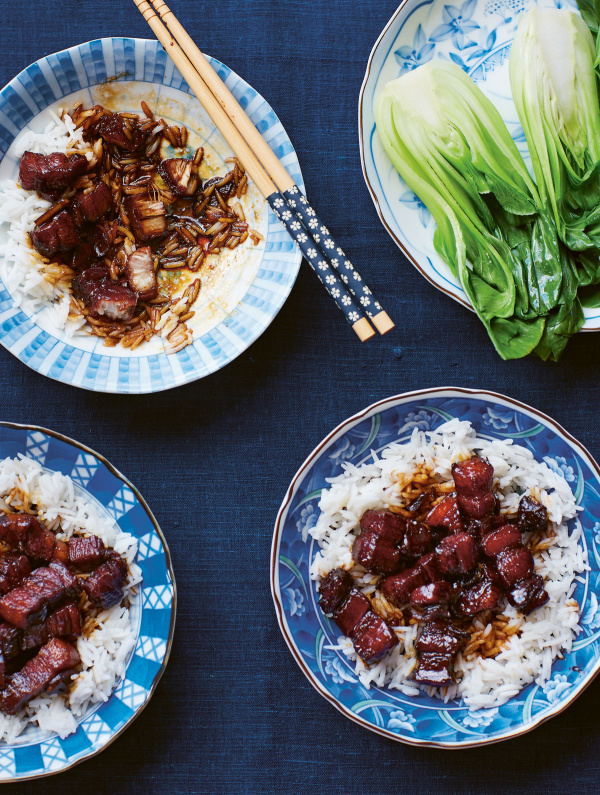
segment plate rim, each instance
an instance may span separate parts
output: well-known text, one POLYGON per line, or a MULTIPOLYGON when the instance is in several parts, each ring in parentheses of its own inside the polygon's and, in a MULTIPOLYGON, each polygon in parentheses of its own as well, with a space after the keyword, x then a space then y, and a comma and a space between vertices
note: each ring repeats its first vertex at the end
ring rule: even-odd
MULTIPOLYGON (((240 346, 233 357, 215 369, 193 378, 186 378, 179 383, 156 387, 151 381, 148 388, 120 390, 117 382, 113 388, 90 386, 82 384, 75 384, 48 373, 43 373, 28 361, 23 361, 18 354, 12 352, 5 344, 2 336, 0 336, 0 345, 11 355, 31 370, 47 378, 74 388, 96 393, 127 395, 152 394, 166 391, 194 383, 217 373, 236 360, 254 344, 267 330, 279 314, 291 294, 296 283, 302 262, 302 255, 298 247, 294 245, 295 260, 295 271, 287 293, 274 313, 263 328, 250 340, 240 339, 240 346)), ((78 52, 80 48, 99 42, 132 41, 152 44, 166 51, 162 44, 156 39, 132 36, 109 35, 84 41, 44 55, 28 64, 0 88, 0 98, 7 89, 21 83, 20 78, 28 73, 31 68, 51 58, 67 53, 78 52)), ((204 57, 217 63, 228 71, 230 75, 246 84, 268 107, 281 127, 290 144, 293 153, 298 164, 299 182, 303 190, 304 180, 297 151, 282 121, 267 99, 241 75, 214 56, 204 53, 204 57)), ((103 81, 90 82, 86 88, 104 84, 113 81, 109 78, 103 81)), ((40 331, 44 330, 34 322, 34 316, 25 315, 40 331)), ((159 358, 170 355, 162 351, 151 355, 159 358)), ((12 294, 5 288, 12 301, 12 306, 16 306, 12 294)), ((9 144, 10 147, 23 128, 22 127, 9 144)), ((139 359, 125 356, 126 361, 135 361, 139 359)), ((136 80, 134 74, 132 82, 149 82, 142 80, 136 80)), ((60 344, 69 345, 52 335, 60 344)), ((105 355, 92 352, 91 355, 105 355)), ((173 64, 175 72, 180 72, 173 64)), ((195 95, 189 94, 195 100, 195 95)))
MULTIPOLYGON (((374 59, 377 51, 383 39, 398 17, 403 11, 409 0, 403 0, 390 18, 380 33, 372 47, 368 58, 365 72, 359 93, 358 108, 358 128, 360 160, 363 177, 379 218, 389 235, 407 259, 431 285, 471 312, 476 314, 472 304, 460 295, 451 291, 436 281, 424 270, 408 248, 403 244, 390 227, 385 218, 376 192, 369 179, 366 168, 365 145, 365 132, 363 128, 363 112, 364 96, 370 79, 374 59)), ((590 333, 600 331, 600 324, 595 327, 581 328, 578 333, 590 333)))
MULTIPOLYGON (((137 708, 120 729, 101 747, 82 756, 59 769, 20 775, 0 780, 0 785, 44 778, 65 772, 101 753, 123 734, 145 709, 155 692, 169 661, 173 643, 177 611, 177 586, 169 546, 162 530, 146 501, 135 485, 102 455, 83 443, 79 442, 64 434, 44 427, 25 423, 18 423, 0 420, 0 427, 39 432, 71 445, 95 457, 108 469, 110 473, 130 488, 145 511, 160 539, 164 549, 166 566, 172 582, 173 594, 169 627, 166 643, 166 651, 162 663, 153 680, 146 699, 137 708)), ((0 747, 11 748, 7 742, 0 747)), ((108 700, 114 695, 114 688, 108 700)))
POLYGON ((403 737, 366 721, 340 704, 322 684, 316 680, 306 665, 288 629, 278 587, 279 583, 277 560, 283 524, 296 489, 306 470, 340 431, 351 426, 376 410, 382 411, 396 403, 402 403, 420 397, 432 397, 439 393, 450 393, 455 396, 467 396, 478 399, 499 398, 538 417, 566 439, 583 456, 600 482, 600 466, 587 448, 567 431, 561 424, 542 411, 513 397, 491 390, 452 386, 440 386, 404 392, 378 400, 339 423, 308 455, 291 480, 277 514, 272 539, 270 561, 270 588, 279 627, 287 645, 300 669, 316 691, 346 717, 361 726, 388 739, 411 746, 437 748, 450 751, 492 745, 529 733, 547 721, 563 712, 591 685, 600 672, 600 653, 590 674, 578 687, 570 693, 567 699, 530 723, 507 731, 494 737, 456 742, 447 742, 403 737))

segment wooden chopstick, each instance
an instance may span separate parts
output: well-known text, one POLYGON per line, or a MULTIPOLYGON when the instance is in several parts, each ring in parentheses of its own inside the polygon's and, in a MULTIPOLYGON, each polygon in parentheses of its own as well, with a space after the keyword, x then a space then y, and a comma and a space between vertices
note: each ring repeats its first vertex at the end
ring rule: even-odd
MULTIPOLYGON (((297 231, 301 224, 291 221, 294 214, 291 203, 278 191, 273 181, 228 114, 217 100, 197 71, 147 0, 134 0, 136 5, 213 121, 244 166, 250 177, 277 214, 315 272, 362 341, 374 337, 374 332, 358 303, 345 287, 343 280, 329 268, 322 255, 317 252, 313 235, 297 231)), ((257 135, 262 138, 252 125, 257 135)))
MULTIPOLYGON (((314 210, 306 201, 288 173, 268 144, 198 47, 163 0, 151 0, 152 4, 216 99, 244 137, 272 178, 280 192, 287 198, 299 219, 310 232, 314 230, 326 230, 322 233, 326 240, 331 240, 329 232, 319 219, 314 210)), ((395 326, 388 314, 384 311, 342 250, 334 244, 334 250, 339 266, 343 261, 343 273, 353 294, 357 295, 366 313, 381 334, 389 332, 395 326)), ((332 255, 323 240, 316 239, 316 243, 322 255, 331 261, 332 255)))

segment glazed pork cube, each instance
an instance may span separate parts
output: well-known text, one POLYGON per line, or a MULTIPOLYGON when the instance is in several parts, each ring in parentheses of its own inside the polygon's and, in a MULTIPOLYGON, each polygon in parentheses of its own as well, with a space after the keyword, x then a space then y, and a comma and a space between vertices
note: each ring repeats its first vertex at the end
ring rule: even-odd
POLYGON ((36 190, 43 192, 61 191, 67 187, 78 177, 84 174, 87 168, 87 159, 81 155, 75 154, 68 157, 63 153, 56 153, 44 155, 26 151, 21 158, 19 172, 19 181, 22 187, 27 190, 36 190))
POLYGON ((82 242, 73 249, 68 256, 69 258, 67 261, 72 269, 79 272, 83 271, 97 262, 96 252, 93 245, 86 242, 82 242))
POLYGON ((516 527, 512 525, 505 525, 500 528, 489 533, 481 542, 481 547, 485 555, 493 559, 499 555, 503 550, 517 547, 522 545, 522 539, 520 530, 516 527))
POLYGON ((137 302, 137 295, 127 287, 111 280, 108 270, 103 266, 97 265, 87 269, 72 282, 74 294, 83 300, 93 317, 114 321, 123 321, 130 320, 134 313, 137 302))
POLYGON ((193 196, 197 191, 199 184, 199 180, 193 170, 193 165, 192 161, 184 158, 170 158, 162 161, 158 168, 159 173, 177 196, 193 196))
POLYGON ((105 561, 106 548, 102 540, 98 537, 94 535, 84 537, 73 536, 69 539, 68 546, 69 563, 77 570, 81 572, 88 572, 95 568, 105 561))
POLYGON ((415 643, 415 649, 420 653, 426 653, 435 654, 446 657, 456 654, 464 645, 469 636, 469 632, 463 632, 456 627, 449 621, 437 620, 433 620, 425 623, 418 638, 415 643))
POLYGON ((496 566, 499 577, 502 584, 506 589, 510 589, 519 581, 528 579, 534 574, 534 561, 531 552, 523 546, 503 550, 496 558, 496 566))
POLYGON ((439 538, 426 524, 415 520, 409 520, 406 525, 406 530, 404 539, 400 547, 401 552, 408 557, 420 557, 430 550, 439 538))
POLYGON ((425 521, 430 527, 441 527, 446 528, 451 533, 461 533, 464 529, 463 521, 458 504, 456 493, 452 493, 443 498, 437 505, 435 505, 427 515, 425 521))
POLYGON ((31 573, 31 566, 28 559, 25 555, 20 555, 6 554, 0 561, 0 596, 4 595, 21 583, 21 581, 31 573))
POLYGON ((478 519, 493 513, 496 502, 492 489, 493 475, 493 468, 488 461, 478 456, 475 456, 467 460, 452 465, 452 473, 456 487, 458 505, 462 511, 470 517, 478 519))
POLYGON ((7 514, 0 517, 0 539, 14 550, 24 553, 36 563, 48 563, 53 560, 66 561, 66 545, 57 539, 53 533, 46 528, 42 524, 36 517, 25 514, 7 514))
POLYGON ((125 560, 115 552, 107 554, 107 561, 101 565, 86 579, 82 582, 82 586, 90 601, 104 609, 110 608, 122 600, 127 577, 127 565, 125 560))
POLYGON ((403 541, 406 527, 406 521, 403 517, 386 510, 367 510, 360 519, 361 532, 374 532, 392 544, 398 544, 403 541))
POLYGON ((444 581, 440 581, 419 586, 410 593, 409 601, 412 605, 421 606, 448 604, 456 598, 461 586, 444 581))
POLYGON ((522 613, 527 615, 539 607, 543 606, 549 600, 549 595, 545 589, 542 577, 538 575, 533 576, 518 583, 508 594, 508 601, 522 613))
POLYGON ((495 582, 487 578, 483 578, 480 582, 470 587, 463 590, 457 602, 457 609, 460 614, 467 616, 472 616, 484 610, 490 610, 496 607, 502 596, 502 590, 495 582))
POLYGON ((427 584, 428 580, 422 570, 417 566, 394 575, 389 576, 379 582, 378 587, 385 598, 393 604, 399 606, 408 603, 412 591, 421 586, 427 584))
POLYGON ((134 232, 138 240, 147 242, 163 235, 166 230, 166 210, 163 202, 152 199, 148 193, 127 196, 124 201, 124 206, 134 232))
POLYGON ((439 567, 444 575, 452 577, 463 575, 472 569, 476 564, 478 560, 478 552, 476 543, 471 535, 465 532, 448 536, 442 540, 436 548, 436 554, 439 567))
POLYGON ((344 635, 351 637, 354 629, 362 619, 371 609, 368 599, 356 589, 352 589, 349 595, 341 607, 336 610, 333 614, 333 618, 344 635))
POLYGON ((446 686, 452 684, 453 680, 450 671, 451 657, 447 656, 430 653, 424 653, 419 656, 418 664, 413 676, 413 680, 417 683, 432 686, 446 686))
POLYGON ((80 241, 79 235, 72 217, 68 211, 64 210, 55 215, 46 223, 33 230, 30 234, 31 240, 36 250, 46 257, 51 257, 61 252, 65 252, 77 246, 80 241))
POLYGON ((546 531, 548 523, 548 517, 547 508, 530 496, 526 495, 520 499, 517 518, 517 526, 521 532, 531 532, 546 531))
POLYGON ((138 299, 144 301, 151 300, 157 296, 158 290, 158 285, 154 267, 152 252, 150 247, 141 247, 129 255, 125 266, 127 278, 130 288, 138 294, 138 299))
POLYGON ((113 143, 126 151, 133 152, 143 144, 145 136, 143 132, 133 120, 126 120, 118 114, 109 113, 102 116, 93 126, 93 130, 108 143, 113 143))
POLYGON ((72 214, 76 224, 79 226, 86 222, 94 223, 107 213, 112 208, 112 195, 111 191, 104 181, 100 180, 97 184, 89 193, 80 192, 76 194, 72 206, 72 214))
POLYGON ((38 568, 18 586, 0 599, 0 614, 5 621, 21 629, 26 629, 33 624, 41 622, 45 620, 50 610, 63 600, 76 598, 79 592, 79 586, 76 579, 63 564, 54 562, 48 567, 38 568))
POLYGON ((395 634, 384 620, 373 612, 368 612, 354 629, 352 639, 355 650, 366 663, 375 662, 399 643, 395 634))
POLYGON ((21 650, 21 630, 7 623, 2 622, 0 625, 0 650, 5 661, 9 660, 17 656, 21 650))
POLYGON ((49 615, 45 622, 31 627, 23 632, 21 643, 22 650, 32 649, 41 646, 53 637, 77 636, 81 634, 81 616, 77 604, 71 603, 59 608, 49 615))
POLYGON ((27 662, 22 670, 10 677, 7 688, 0 693, 0 709, 10 715, 14 715, 21 709, 33 698, 45 690, 52 691, 63 681, 69 678, 75 671, 81 660, 77 650, 64 640, 54 638, 44 645, 35 657, 27 662))
POLYGON ((337 610, 347 598, 353 586, 354 581, 351 575, 347 571, 338 568, 331 571, 324 577, 319 586, 319 593, 320 595, 319 604, 324 613, 331 614, 337 610))
POLYGON ((391 574, 399 568, 400 558, 400 551, 397 546, 391 543, 384 537, 372 530, 367 532, 363 531, 354 541, 352 549, 352 556, 355 561, 360 564, 368 571, 380 574, 391 574))
POLYGON ((418 570, 422 573, 425 583, 433 582, 443 579, 442 574, 438 564, 437 556, 435 552, 430 552, 420 558, 417 564, 418 570))

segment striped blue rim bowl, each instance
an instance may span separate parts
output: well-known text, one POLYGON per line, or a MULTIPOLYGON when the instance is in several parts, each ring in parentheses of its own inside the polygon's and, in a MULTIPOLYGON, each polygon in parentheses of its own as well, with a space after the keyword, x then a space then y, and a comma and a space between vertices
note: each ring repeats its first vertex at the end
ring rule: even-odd
POLYGON ((94 503, 99 511, 115 520, 122 531, 132 534, 138 539, 137 563, 142 571, 141 595, 131 607, 131 620, 136 636, 136 643, 128 659, 126 671, 107 702, 93 704, 79 720, 76 732, 65 738, 30 726, 13 743, 0 742, 0 781, 13 781, 39 777, 63 771, 101 751, 121 734, 141 712, 150 699, 167 664, 173 639, 176 613, 176 586, 167 543, 155 518, 138 490, 102 456, 83 445, 55 432, 37 427, 0 422, 0 459, 22 455, 35 460, 48 470, 69 476, 84 498, 94 503))
POLYGON ((417 391, 382 400, 343 422, 311 453, 293 479, 277 516, 271 555, 271 587, 280 628, 298 665, 318 692, 349 719, 385 737, 410 744, 454 749, 477 746, 519 736, 564 710, 591 683, 600 670, 600 469, 587 450, 556 422, 535 409, 498 393, 458 388, 440 388, 417 391), (471 422, 478 435, 493 439, 511 440, 531 450, 535 457, 565 476, 581 509, 578 517, 583 529, 582 542, 588 554, 589 571, 582 572, 573 595, 580 605, 581 631, 569 652, 553 663, 550 678, 541 686, 531 683, 501 707, 470 711, 460 698, 445 703, 423 692, 413 697, 382 687, 364 687, 354 673, 354 666, 336 647, 339 630, 318 606, 319 595, 308 571, 319 546, 310 536, 303 542, 302 533, 316 524, 319 515, 318 500, 329 479, 342 473, 344 463, 356 465, 371 460, 371 454, 394 442, 408 442, 414 427, 428 432, 454 417, 471 422))
MULTIPOLYGON (((247 348, 271 323, 292 289, 301 261, 301 254, 263 198, 252 188, 257 230, 265 238, 256 246, 246 243, 234 252, 244 252, 235 268, 229 268, 217 286, 203 288, 194 307, 196 315, 189 324, 195 334, 193 343, 175 354, 166 355, 162 339, 157 337, 133 350, 104 347, 101 339, 90 335, 68 336, 45 319, 43 311, 30 316, 18 306, 0 280, 0 343, 32 369, 51 378, 88 390, 117 393, 146 393, 164 390, 202 378, 228 364, 247 348)), ((158 41, 128 38, 106 38, 85 43, 48 56, 27 67, 0 91, 0 179, 17 179, 18 159, 9 148, 17 135, 26 128, 41 132, 50 120, 50 111, 80 100, 87 104, 113 102, 113 109, 139 113, 141 98, 170 123, 185 124, 210 154, 212 163, 226 167, 223 160, 232 153, 158 41)), ((208 59, 301 189, 303 181, 295 151, 281 123, 268 103, 247 83, 218 60, 208 59)), ((0 243, 7 230, 0 228, 0 243)))

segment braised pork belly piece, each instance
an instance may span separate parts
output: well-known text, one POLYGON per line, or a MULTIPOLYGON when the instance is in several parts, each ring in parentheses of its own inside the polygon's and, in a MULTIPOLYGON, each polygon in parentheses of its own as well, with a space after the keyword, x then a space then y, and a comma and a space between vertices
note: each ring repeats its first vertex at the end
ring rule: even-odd
POLYGON ((47 567, 43 567, 36 569, 18 586, 0 599, 0 614, 5 621, 21 629, 26 629, 33 624, 43 622, 52 608, 64 600, 76 598, 80 590, 79 584, 75 576, 61 563, 52 563, 47 567))
POLYGON ((157 296, 158 292, 158 285, 154 267, 152 252, 150 247, 141 247, 129 255, 126 264, 126 275, 128 283, 131 289, 136 292, 139 300, 151 300, 157 296))
MULTIPOLYGON (((549 525, 547 511, 534 497, 525 494, 520 501, 516 524, 510 524, 498 511, 499 502, 493 490, 494 469, 487 460, 478 455, 452 465, 454 491, 438 497, 434 486, 430 494, 422 493, 399 512, 388 510, 366 510, 360 521, 360 529, 352 548, 353 561, 376 578, 376 591, 399 616, 410 616, 418 622, 419 634, 416 642, 417 662, 413 677, 416 683, 433 686, 447 686, 454 682, 454 660, 470 637, 470 627, 474 617, 483 616, 490 621, 504 599, 526 615, 545 604, 548 599, 542 577, 536 574, 533 554, 523 542, 523 533, 544 533, 549 525)), ((324 612, 332 617, 342 633, 352 639, 356 653, 367 663, 374 662, 397 644, 391 621, 378 613, 378 601, 362 593, 351 573, 342 569, 335 569, 323 578, 320 587, 320 604, 324 612)))
POLYGON ((81 635, 81 617, 79 606, 75 603, 69 603, 52 612, 43 623, 31 627, 23 632, 20 641, 21 650, 25 651, 42 645, 52 638, 71 636, 76 637, 81 635))
POLYGON ((76 536, 69 539, 68 546, 68 550, 69 564, 79 572, 90 572, 105 561, 107 550, 102 540, 97 536, 91 535, 83 537, 76 536))
POLYGON ((43 256, 50 258, 57 254, 69 251, 80 243, 80 237, 71 214, 65 210, 58 213, 50 220, 36 228, 31 234, 31 239, 34 246, 43 256))
POLYGON ((123 558, 115 552, 107 554, 107 561, 101 565, 86 579, 82 581, 82 586, 91 602, 104 609, 108 609, 121 601, 127 577, 127 565, 123 558))
POLYGON ((12 554, 8 553, 2 558, 0 558, 0 596, 4 595, 19 585, 25 577, 31 573, 31 565, 28 559, 25 555, 12 554))
POLYGON ((10 715, 14 715, 32 699, 44 691, 49 693, 53 692, 73 675, 81 661, 78 652, 71 644, 58 638, 54 638, 44 645, 33 659, 26 663, 19 672, 9 677, 5 688, 0 694, 0 709, 10 715))
POLYGON ((73 289, 76 296, 81 298, 88 308, 91 316, 97 318, 103 318, 114 321, 127 321, 132 318, 137 304, 137 295, 125 284, 116 282, 111 279, 109 270, 104 265, 94 265, 86 270, 73 281, 73 289))
POLYGON ((88 163, 85 157, 79 154, 74 154, 68 157, 63 153, 56 153, 45 155, 26 151, 21 158, 19 170, 19 181, 22 187, 27 190, 36 190, 42 193, 61 191, 70 186, 75 180, 86 172, 88 163))
POLYGON ((65 563, 68 555, 66 544, 61 541, 50 531, 46 529, 36 517, 26 514, 5 514, 0 517, 0 540, 9 546, 12 550, 21 552, 37 564, 42 563, 48 563, 55 559, 65 563))

